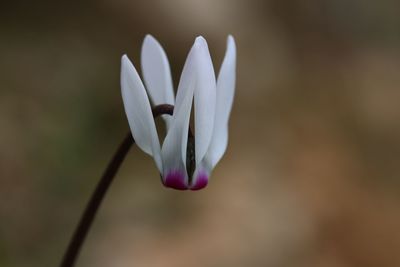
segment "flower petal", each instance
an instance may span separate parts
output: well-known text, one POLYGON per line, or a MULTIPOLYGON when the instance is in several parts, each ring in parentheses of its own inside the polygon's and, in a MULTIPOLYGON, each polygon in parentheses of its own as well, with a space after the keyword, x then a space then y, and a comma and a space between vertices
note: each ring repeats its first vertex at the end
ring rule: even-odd
POLYGON ((232 36, 229 36, 227 42, 227 50, 218 76, 217 85, 216 99, 215 118, 213 132, 210 145, 205 156, 202 161, 196 163, 196 167, 190 187, 191 190, 199 190, 203 188, 207 185, 212 170, 221 158, 226 150, 228 139, 228 124, 229 116, 232 106, 234 94, 236 67, 236 49, 234 40, 232 36))
POLYGON ((234 97, 236 74, 236 45, 233 37, 229 36, 227 40, 227 48, 225 56, 218 76, 217 83, 215 119, 212 140, 205 158, 212 170, 222 157, 226 150, 228 141, 228 123, 234 97))
POLYGON ((199 51, 197 63, 197 72, 196 85, 194 95, 194 104, 195 140, 195 155, 196 163, 201 162, 209 147, 213 133, 215 113, 216 97, 216 82, 214 70, 211 58, 206 40, 202 37, 197 37, 196 41, 199 45, 199 51))
MULTIPOLYGON (((169 104, 174 105, 175 99, 174 100, 173 84, 171 76, 170 66, 165 51, 156 39, 152 35, 147 35, 144 40, 142 47, 141 58, 141 62, 142 72, 147 91, 154 106, 162 104, 169 104)), ((169 115, 163 115, 163 117, 166 122, 168 130, 172 119, 169 115)))
POLYGON ((177 189, 188 189, 188 177, 186 169, 186 154, 188 134, 190 114, 193 98, 196 75, 196 62, 198 51, 198 45, 196 41, 188 55, 188 56, 183 69, 178 88, 176 100, 171 126, 164 141, 164 143, 161 151, 163 160, 164 171, 163 172, 163 181, 165 186, 177 189))
POLYGON ((160 145, 148 97, 142 82, 136 70, 128 57, 124 55, 121 60, 121 89, 124 106, 126 114, 132 134, 138 146, 146 153, 153 156, 159 171, 162 172, 162 162, 161 158, 160 145))
POLYGON ((168 60, 165 52, 157 40, 151 35, 147 35, 144 40, 141 53, 141 63, 143 76, 147 91, 154 105, 167 104, 174 105, 174 98, 173 85, 172 81, 170 68, 168 60))

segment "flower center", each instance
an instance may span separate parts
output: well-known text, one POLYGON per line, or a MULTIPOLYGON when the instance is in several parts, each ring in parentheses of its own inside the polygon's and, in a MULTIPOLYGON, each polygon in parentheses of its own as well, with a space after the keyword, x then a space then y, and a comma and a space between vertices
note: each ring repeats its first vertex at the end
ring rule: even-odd
POLYGON ((186 161, 186 169, 189 179, 189 184, 191 184, 192 178, 194 172, 196 167, 195 154, 195 139, 193 135, 189 129, 188 138, 187 148, 186 161))

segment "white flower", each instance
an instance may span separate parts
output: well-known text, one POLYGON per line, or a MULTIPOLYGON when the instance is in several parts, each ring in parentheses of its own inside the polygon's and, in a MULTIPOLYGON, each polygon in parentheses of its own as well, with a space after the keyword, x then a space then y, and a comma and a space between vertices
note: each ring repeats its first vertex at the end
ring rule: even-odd
POLYGON ((122 56, 121 77, 121 84, 122 96, 126 113, 132 134, 138 146, 146 153, 153 157, 162 176, 164 186, 182 190, 190 189, 195 190, 203 188, 207 185, 212 170, 221 158, 226 150, 228 139, 228 122, 234 95, 236 64, 236 49, 233 37, 229 36, 227 40, 227 50, 217 80, 216 80, 213 66, 206 40, 202 37, 197 37, 188 55, 181 75, 176 98, 174 98, 173 85, 168 60, 162 47, 152 36, 147 35, 143 43, 141 59, 143 76, 147 92, 135 68, 126 55, 122 56), (147 93, 148 93, 154 106, 161 104, 168 104, 175 105, 173 116, 169 117, 165 116, 167 127, 167 134, 161 148, 147 93), (188 147, 188 134, 192 102, 194 102, 194 155, 187 156, 188 147), (186 163, 195 163, 194 173, 188 173, 186 163), (194 161, 189 160, 194 157, 194 161))

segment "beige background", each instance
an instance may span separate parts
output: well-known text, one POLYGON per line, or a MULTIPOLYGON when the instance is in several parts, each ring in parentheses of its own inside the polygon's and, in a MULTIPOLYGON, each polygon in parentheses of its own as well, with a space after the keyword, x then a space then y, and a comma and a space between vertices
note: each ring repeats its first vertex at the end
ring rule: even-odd
POLYGON ((228 33, 235 36, 238 49, 237 88, 230 126, 230 143, 226 155, 214 171, 210 185, 201 192, 179 192, 162 188, 153 160, 136 148, 132 149, 102 207, 79 260, 78 266, 125 266, 167 267, 206 266, 337 267, 400 266, 400 178, 400 56, 400 1, 323 0, 293 1, 189 0, 151 1, 103 0, 77 4, 48 1, 20 1, 1 5, 0 17, 0 267, 30 267, 57 266, 86 201, 110 157, 128 129, 120 95, 119 82, 120 56, 126 52, 138 67, 142 40, 146 33, 152 33, 163 45, 168 54, 176 85, 185 58, 195 37, 201 33, 208 41, 216 70, 220 66, 228 33))

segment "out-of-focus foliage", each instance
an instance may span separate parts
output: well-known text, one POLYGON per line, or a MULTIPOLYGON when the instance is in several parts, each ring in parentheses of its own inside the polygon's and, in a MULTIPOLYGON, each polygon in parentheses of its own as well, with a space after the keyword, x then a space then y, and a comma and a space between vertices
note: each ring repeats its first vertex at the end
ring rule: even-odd
POLYGON ((161 266, 165 267, 194 266, 325 266, 333 267, 400 266, 400 222, 400 89, 400 1, 327 0, 289 1, 202 0, 138 1, 115 0, 78 2, 34 1, 10 1, 0 7, 0 267, 57 266, 86 201, 114 150, 128 129, 121 101, 119 84, 120 56, 126 52, 139 68, 141 42, 146 33, 151 33, 162 43, 169 57, 176 85, 186 55, 197 34, 205 35, 217 70, 220 66, 228 33, 235 36, 238 48, 238 70, 237 91, 230 127, 230 144, 226 155, 218 166, 207 189, 196 193, 167 190, 162 187, 153 161, 136 148, 132 149, 104 203, 80 257, 79 266, 161 266))

